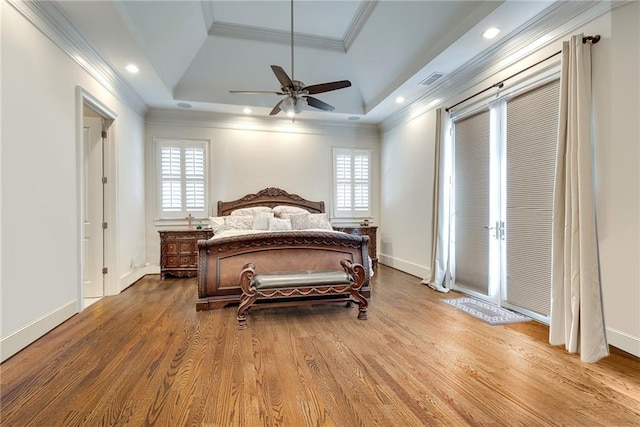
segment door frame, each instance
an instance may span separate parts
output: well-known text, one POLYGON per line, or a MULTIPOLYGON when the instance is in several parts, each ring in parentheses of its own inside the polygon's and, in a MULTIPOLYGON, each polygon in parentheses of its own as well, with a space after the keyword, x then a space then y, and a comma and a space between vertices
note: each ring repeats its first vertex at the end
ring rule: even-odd
POLYGON ((84 307, 83 271, 84 267, 82 248, 84 237, 83 219, 84 215, 84 155, 83 128, 84 106, 92 109, 104 118, 104 129, 108 134, 104 141, 103 160, 105 175, 109 179, 108 184, 103 188, 104 198, 103 208, 104 214, 104 220, 109 225, 103 234, 103 256, 109 273, 104 275, 104 295, 116 295, 120 290, 118 285, 117 252, 117 192, 115 175, 116 167, 115 128, 117 114, 96 97, 80 86, 76 86, 76 179, 77 243, 77 311, 81 312, 84 307))

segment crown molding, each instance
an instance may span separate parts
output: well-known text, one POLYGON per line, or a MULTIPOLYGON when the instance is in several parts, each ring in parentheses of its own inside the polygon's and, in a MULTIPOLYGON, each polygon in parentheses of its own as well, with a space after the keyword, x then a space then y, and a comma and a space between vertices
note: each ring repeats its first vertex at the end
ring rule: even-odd
MULTIPOLYGON (((279 30, 268 30, 263 28, 222 22, 213 22, 209 30, 208 34, 214 36, 218 36, 258 41, 262 41, 288 45, 291 45, 291 32, 279 30)), ((294 33, 294 44, 298 46, 346 53, 345 45, 342 40, 334 38, 321 37, 300 33, 294 33)))
POLYGON ((58 47, 68 55, 82 68, 115 96, 140 114, 144 114, 147 108, 146 104, 133 88, 99 52, 95 49, 91 43, 71 22, 57 5, 53 1, 7 0, 9 4, 29 21, 58 47))
POLYGON ((345 32, 343 38, 345 51, 349 50, 375 8, 378 4, 378 0, 363 0, 358 9, 354 18, 345 32))
POLYGON ((369 123, 344 123, 328 122, 299 118, 293 125, 290 119, 258 116, 243 116, 205 111, 187 111, 157 108, 150 108, 146 115, 145 122, 151 124, 191 127, 226 129, 249 131, 323 135, 337 137, 356 137, 379 138, 379 128, 377 124, 369 123))
POLYGON ((441 105, 443 101, 454 102, 467 90, 481 83, 550 45, 611 10, 625 3, 624 1, 605 2, 593 0, 588 2, 559 2, 552 5, 495 45, 476 56, 437 82, 426 92, 410 104, 382 121, 380 126, 383 133, 413 119, 441 105), (540 45, 523 56, 517 54, 524 49, 536 44, 540 45), (544 37, 550 37, 543 43, 539 43, 544 37), (442 99, 436 104, 432 103, 438 99, 442 99))

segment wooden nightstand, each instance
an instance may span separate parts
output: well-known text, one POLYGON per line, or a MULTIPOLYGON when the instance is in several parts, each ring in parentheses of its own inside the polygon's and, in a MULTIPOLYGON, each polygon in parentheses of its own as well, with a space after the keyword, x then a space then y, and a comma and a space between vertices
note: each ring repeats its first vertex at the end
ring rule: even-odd
POLYGON ((373 268, 377 267, 378 260, 377 255, 377 248, 376 244, 377 240, 377 226, 371 226, 349 225, 343 226, 337 225, 333 225, 334 230, 356 235, 365 235, 369 236, 369 242, 368 249, 369 255, 372 261, 373 268))
POLYGON ((198 248, 197 241, 208 239, 213 236, 213 231, 209 229, 182 229, 178 230, 160 230, 161 254, 160 266, 161 268, 161 277, 164 278, 168 275, 180 277, 193 277, 197 276, 198 261, 198 248))

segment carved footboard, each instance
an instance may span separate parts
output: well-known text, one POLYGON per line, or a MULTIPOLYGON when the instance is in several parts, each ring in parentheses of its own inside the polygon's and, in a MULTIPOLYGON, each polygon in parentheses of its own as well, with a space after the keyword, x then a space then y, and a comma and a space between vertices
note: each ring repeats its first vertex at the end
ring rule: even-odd
POLYGON ((336 232, 312 231, 291 231, 286 233, 280 232, 266 232, 255 234, 219 238, 198 242, 199 251, 198 266, 198 299, 196 303, 196 310, 220 308, 233 303, 239 303, 242 292, 239 281, 240 273, 248 262, 261 266, 261 272, 266 273, 270 272, 304 270, 333 270, 344 259, 363 265, 365 270, 365 280, 361 292, 367 298, 371 298, 368 250, 369 236, 359 236, 336 232))

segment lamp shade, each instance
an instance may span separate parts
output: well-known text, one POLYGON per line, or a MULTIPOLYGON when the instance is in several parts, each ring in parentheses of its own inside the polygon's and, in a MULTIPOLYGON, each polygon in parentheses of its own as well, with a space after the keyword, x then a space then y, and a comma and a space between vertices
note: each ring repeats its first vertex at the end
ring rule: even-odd
POLYGON ((299 98, 297 98, 297 99, 294 106, 294 110, 295 114, 299 114, 300 113, 305 109, 308 104, 307 99, 303 97, 299 98))
POLYGON ((288 97, 284 99, 280 105, 280 108, 283 112, 288 113, 294 111, 295 101, 292 97, 288 96, 288 97))

